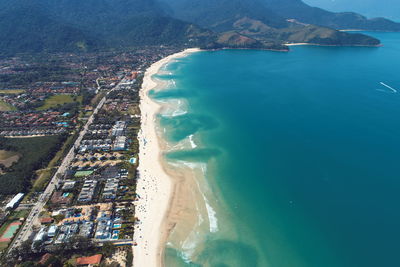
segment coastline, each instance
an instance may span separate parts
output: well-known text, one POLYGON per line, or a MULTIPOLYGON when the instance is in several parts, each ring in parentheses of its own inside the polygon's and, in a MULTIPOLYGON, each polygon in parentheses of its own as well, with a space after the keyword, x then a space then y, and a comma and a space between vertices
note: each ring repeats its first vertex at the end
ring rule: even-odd
POLYGON ((355 29, 341 29, 337 31, 346 32, 358 32, 367 31, 369 30, 355 29))
POLYGON ((288 43, 284 45, 289 46, 301 46, 310 45, 314 45, 310 43, 288 43))
POLYGON ((383 45, 384 44, 372 45, 332 45, 324 44, 306 43, 286 43, 288 44, 284 44, 289 47, 292 46, 311 46, 328 47, 382 47, 383 45))
POLYGON ((156 128, 156 115, 161 111, 161 105, 152 100, 148 95, 149 91, 155 88, 158 84, 151 77, 158 72, 160 68, 172 60, 186 56, 192 53, 200 51, 200 49, 192 48, 169 56, 153 64, 146 70, 140 95, 141 100, 140 107, 142 114, 141 130, 139 136, 140 147, 139 160, 139 169, 140 176, 137 185, 137 193, 139 197, 136 203, 136 217, 140 220, 135 229, 134 239, 137 245, 133 247, 134 255, 133 264, 136 266, 156 267, 163 266, 163 258, 166 241, 171 228, 165 220, 170 212, 172 202, 175 197, 176 185, 165 169, 162 156, 162 142, 159 138, 156 128))

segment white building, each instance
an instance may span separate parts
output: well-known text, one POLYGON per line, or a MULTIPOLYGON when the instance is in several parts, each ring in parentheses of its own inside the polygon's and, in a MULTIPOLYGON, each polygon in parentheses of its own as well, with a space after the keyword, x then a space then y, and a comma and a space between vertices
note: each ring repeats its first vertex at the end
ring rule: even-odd
POLYGON ((55 225, 53 225, 49 227, 48 233, 48 237, 54 237, 57 233, 58 227, 55 225))
POLYGON ((43 228, 40 229, 40 230, 34 238, 33 241, 36 242, 40 242, 44 241, 47 237, 47 232, 45 227, 43 228))
POLYGON ((19 203, 22 199, 24 196, 24 194, 23 193, 19 193, 6 205, 6 209, 11 208, 9 209, 13 209, 17 207, 19 203))

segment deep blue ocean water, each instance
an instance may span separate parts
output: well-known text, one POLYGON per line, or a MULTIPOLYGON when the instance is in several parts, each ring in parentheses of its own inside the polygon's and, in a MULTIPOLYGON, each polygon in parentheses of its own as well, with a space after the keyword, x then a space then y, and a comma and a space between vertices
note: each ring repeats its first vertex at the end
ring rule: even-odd
POLYGON ((189 105, 188 114, 161 120, 161 125, 166 127, 168 141, 177 142, 192 134, 199 145, 196 149, 167 154, 168 159, 208 162, 207 178, 213 191, 224 203, 224 215, 218 216, 219 229, 224 229, 225 235, 209 234, 201 252, 188 263, 179 258, 179 251, 169 248, 166 254, 166 267, 185 266, 242 267, 391 267, 400 266, 400 33, 370 33, 382 40, 384 46, 379 48, 349 47, 293 47, 289 53, 245 50, 232 50, 195 53, 166 67, 171 74, 157 77, 176 81, 176 86, 153 94, 154 99, 184 99, 189 105), (230 231, 235 238, 231 238, 225 233, 230 231))

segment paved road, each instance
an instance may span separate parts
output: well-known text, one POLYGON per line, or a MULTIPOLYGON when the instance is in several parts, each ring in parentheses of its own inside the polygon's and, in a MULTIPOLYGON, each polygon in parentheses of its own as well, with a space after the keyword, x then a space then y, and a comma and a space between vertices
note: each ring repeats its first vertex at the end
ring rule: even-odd
POLYGON ((41 195, 38 201, 32 209, 25 222, 22 228, 18 233, 11 244, 10 244, 8 252, 21 245, 21 243, 29 239, 32 234, 33 226, 36 224, 40 224, 38 219, 40 212, 49 199, 51 195, 56 188, 56 185, 60 182, 59 178, 63 175, 71 164, 75 156, 75 149, 78 148, 82 140, 93 121, 95 116, 102 107, 106 100, 109 93, 118 88, 121 83, 124 82, 124 79, 104 96, 96 107, 81 131, 73 146, 71 148, 69 152, 65 157, 43 193, 41 195))

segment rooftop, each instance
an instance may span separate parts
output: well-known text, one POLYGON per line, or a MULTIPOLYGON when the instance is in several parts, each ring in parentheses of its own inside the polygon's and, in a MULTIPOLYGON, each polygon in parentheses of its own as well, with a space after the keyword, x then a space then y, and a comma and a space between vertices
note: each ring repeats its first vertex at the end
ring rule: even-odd
POLYGON ((93 256, 77 258, 76 260, 76 264, 79 265, 100 264, 102 258, 102 254, 93 255, 93 256))

